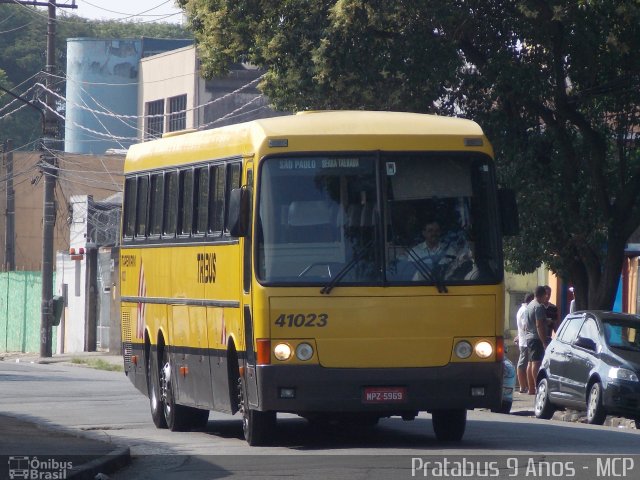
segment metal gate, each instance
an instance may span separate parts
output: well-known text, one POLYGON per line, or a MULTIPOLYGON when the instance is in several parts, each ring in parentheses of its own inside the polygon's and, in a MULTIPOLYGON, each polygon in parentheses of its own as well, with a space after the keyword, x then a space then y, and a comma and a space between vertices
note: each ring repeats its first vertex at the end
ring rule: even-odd
POLYGON ((110 321, 111 315, 112 280, 113 264, 111 256, 111 249, 107 251, 99 251, 97 259, 97 286, 98 290, 97 295, 97 335, 96 344, 97 350, 104 351, 109 350, 110 321))

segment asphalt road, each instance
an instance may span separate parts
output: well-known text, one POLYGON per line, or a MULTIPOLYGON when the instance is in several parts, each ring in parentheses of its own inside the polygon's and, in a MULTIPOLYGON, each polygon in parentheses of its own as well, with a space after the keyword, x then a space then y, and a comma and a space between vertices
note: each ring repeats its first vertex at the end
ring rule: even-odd
POLYGON ((129 446, 134 459, 132 465, 110 477, 115 480, 130 479, 281 478, 285 476, 304 478, 447 478, 460 477, 474 469, 476 479, 486 470, 487 476, 495 478, 559 478, 579 476, 581 480, 618 472, 630 478, 640 478, 640 457, 631 457, 640 454, 640 431, 552 421, 540 421, 523 416, 494 414, 482 411, 470 412, 465 437, 461 443, 447 444, 436 441, 428 414, 421 414, 415 421, 405 422, 399 418, 385 419, 375 428, 354 431, 341 428, 315 428, 302 419, 288 415, 280 416, 272 447, 251 448, 244 442, 239 418, 212 413, 206 430, 197 432, 172 432, 156 429, 151 422, 147 399, 133 387, 123 373, 56 364, 47 365, 0 362, 0 412, 67 429, 121 446, 129 446), (605 460, 609 454, 620 460, 605 460), (452 470, 457 464, 462 470, 452 470))

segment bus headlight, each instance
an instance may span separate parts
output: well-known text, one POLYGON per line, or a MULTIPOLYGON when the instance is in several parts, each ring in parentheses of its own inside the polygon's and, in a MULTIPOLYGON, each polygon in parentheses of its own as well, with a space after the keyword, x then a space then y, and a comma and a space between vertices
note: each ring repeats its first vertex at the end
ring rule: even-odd
POLYGON ((489 342, 485 341, 479 341, 475 346, 475 351, 477 355, 481 358, 485 359, 490 357, 493 353, 493 348, 491 344, 489 342))
POLYGON ((290 358, 292 353, 291 348, 288 344, 284 343, 278 343, 274 348, 274 355, 277 359, 281 361, 285 361, 290 358))
POLYGON ((300 361, 306 361, 312 358, 314 353, 313 347, 307 343, 300 343, 296 348, 296 356, 300 361))
POLYGON ((472 347, 470 343, 466 341, 461 341, 456 344, 454 348, 454 352, 457 357, 461 359, 465 359, 471 356, 472 352, 472 347))

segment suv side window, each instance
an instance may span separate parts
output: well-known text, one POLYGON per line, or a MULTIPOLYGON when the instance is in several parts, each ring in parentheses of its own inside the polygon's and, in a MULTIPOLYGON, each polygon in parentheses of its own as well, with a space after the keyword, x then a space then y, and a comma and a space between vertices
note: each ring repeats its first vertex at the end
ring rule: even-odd
POLYGON ((583 322, 583 317, 577 317, 569 319, 567 325, 563 329, 558 339, 564 343, 568 343, 571 344, 577 338, 577 334, 581 327, 583 322))
POLYGON ((597 346, 600 342, 600 337, 598 328, 595 320, 591 318, 587 318, 582 326, 579 333, 579 337, 587 338, 593 340, 597 346))

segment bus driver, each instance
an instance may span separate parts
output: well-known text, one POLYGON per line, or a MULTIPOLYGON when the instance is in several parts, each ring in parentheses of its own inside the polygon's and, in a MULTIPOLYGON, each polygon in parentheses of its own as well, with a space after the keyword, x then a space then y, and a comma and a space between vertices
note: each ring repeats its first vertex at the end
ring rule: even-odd
MULTIPOLYGON (((427 272, 442 278, 459 277, 464 278, 473 267, 473 256, 466 241, 458 236, 443 236, 439 222, 435 220, 428 220, 421 231, 424 241, 415 246, 411 250, 410 261, 416 262, 418 258, 426 268, 427 272)), ((413 281, 420 281, 425 279, 419 268, 414 276, 413 281)))

